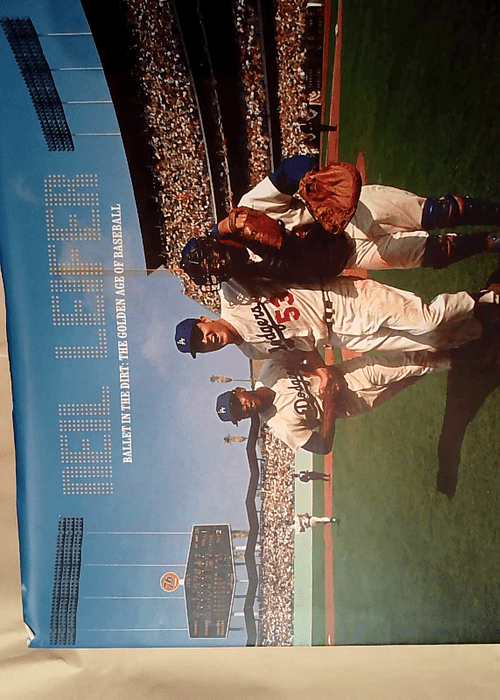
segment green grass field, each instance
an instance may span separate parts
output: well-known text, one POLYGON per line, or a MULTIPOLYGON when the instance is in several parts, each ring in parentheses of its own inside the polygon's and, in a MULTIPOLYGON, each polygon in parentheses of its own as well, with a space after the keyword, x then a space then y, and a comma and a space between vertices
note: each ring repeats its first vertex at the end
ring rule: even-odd
MULTIPOLYGON (((358 644, 500 642, 500 472, 500 389, 491 394, 466 432, 456 494, 452 500, 436 491, 437 449, 445 405, 446 375, 429 376, 368 416, 338 422, 334 446, 334 514, 342 520, 335 532, 334 568, 335 578, 336 644, 358 644)), ((425 196, 439 196, 451 192, 500 200, 500 128, 497 117, 500 106, 500 15, 493 2, 360 0, 344 4, 340 141, 340 159, 355 162, 358 151, 365 153, 368 181, 405 188, 425 196)), ((497 257, 484 255, 442 271, 394 271, 372 275, 383 281, 418 292, 429 300, 442 291, 479 289, 497 262, 497 257)), ((324 603, 321 587, 323 559, 322 534, 314 533, 315 574, 313 643, 325 643, 320 614, 324 603)), ((321 513, 322 486, 315 485, 315 513, 321 513)))

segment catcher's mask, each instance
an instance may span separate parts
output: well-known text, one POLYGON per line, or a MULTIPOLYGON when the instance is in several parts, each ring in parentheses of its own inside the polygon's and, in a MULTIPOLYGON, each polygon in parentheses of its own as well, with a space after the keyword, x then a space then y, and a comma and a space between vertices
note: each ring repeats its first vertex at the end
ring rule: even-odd
POLYGON ((227 280, 230 276, 226 271, 226 267, 228 259, 228 254, 227 247, 215 238, 206 237, 190 238, 182 251, 180 265, 181 269, 186 272, 194 283, 200 286, 206 291, 215 291, 220 287, 220 283, 227 280))

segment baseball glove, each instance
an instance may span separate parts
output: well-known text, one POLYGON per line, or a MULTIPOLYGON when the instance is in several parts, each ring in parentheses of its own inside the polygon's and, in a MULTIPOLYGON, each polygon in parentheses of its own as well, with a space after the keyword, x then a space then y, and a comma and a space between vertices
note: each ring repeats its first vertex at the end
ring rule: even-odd
POLYGON ((320 222, 322 226, 333 233, 339 233, 343 231, 354 215, 359 199, 362 182, 360 173, 351 163, 337 162, 326 166, 317 171, 310 171, 302 179, 300 183, 298 193, 304 200, 309 210, 316 220, 320 222))
POLYGON ((266 214, 248 207, 241 206, 234 209, 230 212, 229 216, 218 224, 219 233, 223 236, 232 236, 246 240, 252 241, 279 249, 282 245, 284 232, 284 226, 282 222, 273 219, 266 214))

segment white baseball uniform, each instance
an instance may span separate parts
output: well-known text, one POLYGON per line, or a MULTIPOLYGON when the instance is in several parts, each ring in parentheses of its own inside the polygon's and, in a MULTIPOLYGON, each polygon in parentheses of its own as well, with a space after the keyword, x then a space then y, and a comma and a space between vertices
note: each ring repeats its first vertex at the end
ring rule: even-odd
POLYGON ((298 514, 298 513, 294 515, 294 531, 298 534, 305 532, 311 527, 311 517, 308 513, 298 514))
MULTIPOLYGON (((366 355, 342 362, 335 366, 344 379, 334 397, 336 419, 342 419, 368 412, 415 382, 429 372, 450 370, 450 361, 435 353, 421 351, 408 353, 400 352, 366 355)), ((314 429, 320 426, 323 420, 323 402, 318 393, 319 378, 315 376, 309 377, 288 370, 278 358, 265 362, 255 387, 267 386, 275 392, 273 406, 259 416, 266 422, 274 435, 294 450, 306 444, 311 437, 314 429)))
POLYGON ((397 289, 370 279, 359 279, 351 277, 337 277, 325 284, 322 289, 289 288, 281 297, 252 300, 243 286, 234 280, 221 284, 221 317, 232 325, 245 341, 238 347, 249 357, 255 359, 267 359, 275 354, 294 350, 309 351, 327 344, 364 352, 372 350, 401 350, 406 351, 446 349, 480 337, 483 328, 473 314, 475 302, 467 292, 438 295, 430 305, 413 293, 397 289))
POLYGON ((297 534, 303 533, 307 531, 307 529, 315 527, 318 523, 328 524, 326 523, 336 522, 336 520, 325 516, 311 516, 307 513, 296 513, 294 516, 294 529, 297 534))
MULTIPOLYGON (((421 230, 422 210, 426 199, 410 192, 392 187, 379 185, 366 185, 361 188, 360 198, 354 217, 345 229, 345 234, 353 245, 353 251, 346 265, 346 268, 372 270, 416 268, 421 265, 425 245, 430 233, 421 230)), ((267 176, 254 188, 240 199, 239 205, 250 207, 263 212, 273 218, 282 220, 289 231, 298 230, 315 221, 303 201, 297 197, 280 192, 267 176)))

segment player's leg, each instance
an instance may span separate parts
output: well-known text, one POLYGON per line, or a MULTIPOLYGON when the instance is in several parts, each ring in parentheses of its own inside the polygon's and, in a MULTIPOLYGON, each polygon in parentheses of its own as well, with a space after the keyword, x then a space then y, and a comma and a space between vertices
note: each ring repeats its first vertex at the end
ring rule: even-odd
POLYGON ((449 194, 443 197, 426 199, 422 211, 422 228, 429 230, 441 228, 452 228, 463 225, 476 226, 495 226, 500 227, 500 204, 486 200, 480 200, 467 196, 463 197, 458 195, 449 194))
POLYGON ((339 334, 362 336, 367 336, 384 329, 415 335, 426 334, 443 325, 454 324, 473 316, 475 308, 479 300, 467 292, 445 293, 439 295, 430 303, 426 303, 422 297, 410 291, 396 288, 372 279, 362 279, 346 277, 340 277, 331 282, 329 291, 324 292, 333 307, 333 317, 331 321, 332 331, 339 334))
POLYGON ((500 317, 500 305, 490 303, 495 300, 484 294, 473 295, 466 292, 458 292, 454 294, 441 294, 428 304, 418 295, 370 280, 341 277, 335 280, 326 294, 328 303, 333 307, 330 321, 330 343, 362 352, 373 350, 401 350, 405 351, 434 350, 455 347, 482 336, 484 327, 498 321, 500 317))
POLYGON ((435 352, 426 351, 374 353, 342 362, 336 365, 336 370, 342 373, 345 382, 340 388, 337 415, 339 417, 350 417, 371 411, 405 389, 412 386, 427 374, 442 371, 447 371, 457 366, 481 367, 486 370, 494 364, 497 359, 490 356, 482 341, 474 341, 458 348, 435 352))
POLYGON ((483 201, 454 197, 447 203, 447 198, 426 199, 407 191, 380 185, 363 186, 357 212, 345 232, 353 241, 356 248, 347 266, 356 268, 375 269, 429 267, 440 268, 482 252, 500 252, 500 235, 493 233, 449 234, 429 235, 428 231, 433 228, 442 228, 466 224, 488 225, 496 223, 500 224, 499 205, 483 201), (456 214, 459 200, 466 203, 462 208, 463 214, 456 214))
POLYGON ((375 269, 398 269, 415 268, 421 266, 429 236, 429 232, 422 230, 421 221, 425 199, 407 191, 380 185, 362 186, 360 198, 355 215, 344 231, 354 245, 353 253, 347 264, 348 268, 375 269))
POLYGON ((421 197, 411 192, 392 187, 380 185, 367 185, 362 188, 360 200, 370 210, 373 221, 386 227, 387 232, 420 230, 430 231, 435 229, 452 228, 465 225, 470 226, 493 226, 500 227, 500 203, 477 199, 467 196, 463 197, 451 194, 438 198, 434 197, 428 198, 421 197))
POLYGON ((405 190, 383 185, 364 185, 361 190, 358 208, 352 221, 363 231, 368 234, 373 225, 383 227, 383 232, 392 234, 402 231, 412 231, 425 230, 422 224, 422 214, 427 199, 405 190))
POLYGON ((323 524, 329 523, 335 521, 328 517, 311 516, 310 521, 311 527, 314 527, 316 524, 321 523, 325 523, 323 524))
MULTIPOLYGON (((444 197, 438 198, 428 198, 423 206, 422 217, 422 228, 429 230, 443 228, 452 228, 463 225, 486 226, 500 226, 500 204, 489 201, 449 194, 444 197)), ((430 237, 421 266, 441 268, 482 251, 500 252, 500 235, 496 233, 484 233, 464 234, 448 233, 430 237)))
POLYGON ((440 269, 483 252, 500 252, 500 236, 483 232, 467 234, 454 232, 429 236, 421 263, 421 267, 430 267, 436 269, 440 269))
POLYGON ((343 375, 345 384, 340 393, 339 409, 342 417, 349 417, 370 411, 377 406, 382 404, 406 388, 413 385, 428 373, 440 371, 448 371, 451 367, 451 350, 437 352, 424 351, 376 353, 369 355, 365 355, 339 363, 336 367, 343 375))

